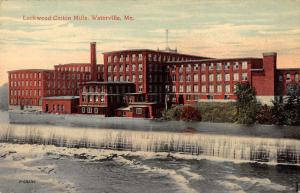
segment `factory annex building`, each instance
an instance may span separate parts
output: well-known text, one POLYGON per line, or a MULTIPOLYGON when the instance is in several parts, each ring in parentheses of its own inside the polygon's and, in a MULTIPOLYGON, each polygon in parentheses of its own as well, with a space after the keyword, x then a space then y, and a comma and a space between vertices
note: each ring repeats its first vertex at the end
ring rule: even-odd
POLYGON ((243 58, 230 58, 222 59, 183 54, 169 48, 164 51, 144 49, 113 51, 104 53, 104 64, 96 64, 96 42, 91 42, 90 47, 90 63, 75 63, 54 65, 54 70, 38 69, 15 70, 8 72, 9 84, 9 110, 42 111, 46 113, 57 113, 62 114, 66 113, 97 114, 107 116, 119 116, 149 118, 160 117, 163 110, 171 105, 188 104, 205 101, 233 101, 237 98, 234 94, 235 84, 239 82, 249 82, 256 90, 258 100, 269 105, 273 99, 285 97, 289 84, 294 83, 300 84, 299 78, 300 68, 294 69, 277 69, 276 63, 277 53, 264 53, 262 58, 247 57, 243 58))

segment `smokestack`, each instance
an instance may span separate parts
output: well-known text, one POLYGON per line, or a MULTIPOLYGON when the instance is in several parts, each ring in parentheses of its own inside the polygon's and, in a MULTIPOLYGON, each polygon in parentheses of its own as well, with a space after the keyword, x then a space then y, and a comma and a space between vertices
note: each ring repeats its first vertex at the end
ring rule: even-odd
POLYGON ((90 58, 91 62, 90 60, 91 70, 91 79, 92 81, 96 81, 97 79, 97 74, 96 59, 96 42, 91 42, 90 45, 90 58))

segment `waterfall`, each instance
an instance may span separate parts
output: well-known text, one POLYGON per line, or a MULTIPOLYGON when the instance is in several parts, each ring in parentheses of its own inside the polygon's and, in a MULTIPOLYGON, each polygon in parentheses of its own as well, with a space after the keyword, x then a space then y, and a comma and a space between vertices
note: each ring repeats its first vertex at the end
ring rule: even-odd
POLYGON ((107 129, 79 128, 49 126, 42 126, 8 125, 0 127, 0 142, 39 144, 49 144, 58 146, 96 148, 120 150, 158 152, 176 152, 204 156, 215 157, 223 159, 247 161, 253 161, 277 164, 287 164, 300 165, 300 140, 295 139, 252 137, 196 133, 155 132, 151 131, 138 131, 107 129))

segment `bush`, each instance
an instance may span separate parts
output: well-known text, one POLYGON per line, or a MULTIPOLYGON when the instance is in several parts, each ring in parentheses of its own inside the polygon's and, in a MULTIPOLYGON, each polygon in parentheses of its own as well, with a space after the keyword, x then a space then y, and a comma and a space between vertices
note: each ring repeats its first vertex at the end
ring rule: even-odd
POLYGON ((167 111, 163 114, 163 118, 166 120, 180 120, 180 114, 181 116, 180 108, 182 107, 178 106, 176 106, 172 108, 167 111))
POLYGON ((170 109, 166 112, 165 113, 163 117, 166 120, 175 120, 192 121, 201 121, 201 115, 199 110, 194 107, 190 106, 177 106, 170 109))
POLYGON ((200 112, 202 116, 202 121, 211 122, 235 122, 236 118, 235 117, 236 112, 235 103, 233 102, 228 102, 224 103, 218 102, 199 102, 201 103, 197 103, 196 107, 200 112))
POLYGON ((276 122, 273 116, 273 112, 272 110, 273 108, 269 106, 265 105, 258 105, 256 117, 256 121, 261 124, 274 124, 276 122))
POLYGON ((183 106, 181 109, 180 119, 184 121, 201 121, 202 118, 199 110, 194 107, 190 106, 183 106))

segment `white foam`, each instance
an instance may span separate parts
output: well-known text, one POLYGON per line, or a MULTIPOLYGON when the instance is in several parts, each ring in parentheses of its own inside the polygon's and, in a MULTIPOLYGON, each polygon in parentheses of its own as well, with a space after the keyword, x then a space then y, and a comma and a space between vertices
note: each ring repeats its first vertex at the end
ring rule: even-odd
POLYGON ((232 175, 227 175, 226 178, 227 179, 233 180, 241 182, 243 182, 257 186, 261 186, 265 188, 266 189, 281 191, 285 191, 289 189, 285 186, 275 183, 271 182, 271 180, 267 178, 261 178, 247 177, 243 177, 239 176, 239 177, 232 175))

